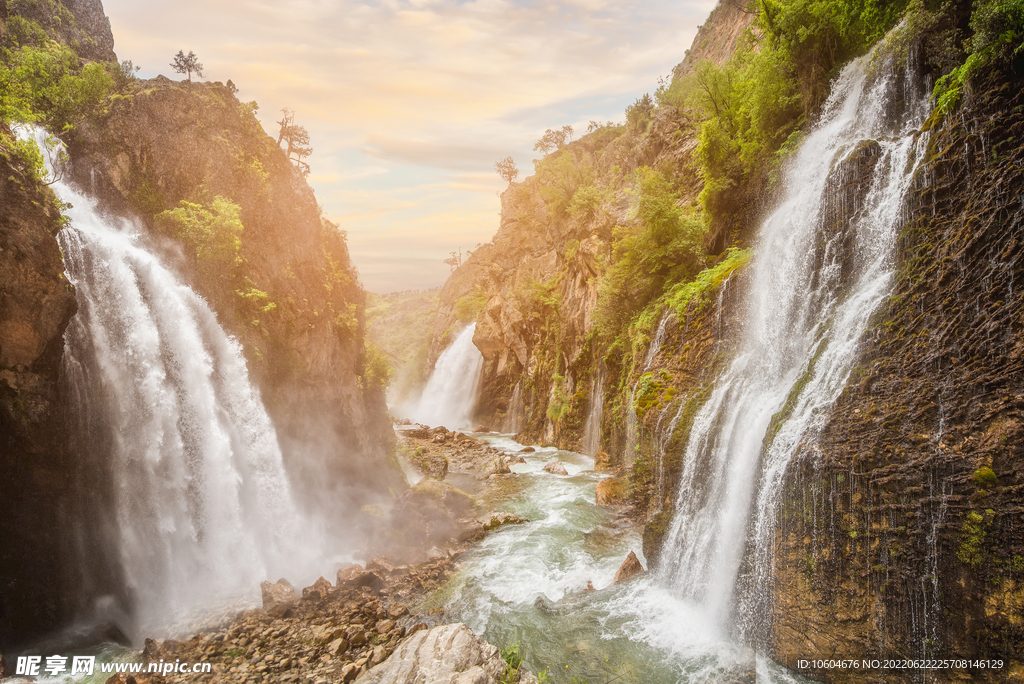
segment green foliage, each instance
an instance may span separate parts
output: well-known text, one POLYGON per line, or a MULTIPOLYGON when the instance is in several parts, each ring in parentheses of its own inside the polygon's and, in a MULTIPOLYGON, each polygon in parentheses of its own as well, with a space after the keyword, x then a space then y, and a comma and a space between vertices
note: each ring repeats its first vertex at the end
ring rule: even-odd
POLYGON ((124 60, 119 63, 115 62, 111 62, 110 69, 114 88, 120 93, 127 92, 137 81, 136 73, 142 68, 138 66, 135 66, 131 60, 124 60))
POLYGON ((5 121, 40 122, 53 131, 68 132, 86 118, 97 112, 113 86, 113 80, 102 64, 92 63, 82 66, 80 60, 68 47, 48 40, 42 47, 23 46, 14 51, 3 51, 0 63, 0 119, 5 121))
POLYGON ((648 410, 661 407, 663 401, 670 401, 674 398, 675 392, 670 386, 666 391, 666 385, 671 382, 672 376, 666 370, 662 369, 656 372, 647 372, 642 375, 637 382, 633 398, 633 409, 641 420, 648 410))
POLYGON ((589 220, 595 216, 603 200, 603 193, 591 183, 577 188, 573 194, 568 206, 568 214, 573 218, 580 221, 589 220))
POLYGON ((689 281, 678 283, 669 291, 666 298, 668 303, 680 316, 684 315, 691 301, 696 302, 701 307, 708 302, 707 294, 715 291, 737 269, 749 262, 753 255, 753 249, 742 250, 734 247, 730 247, 723 258, 713 267, 702 270, 696 277, 689 281))
POLYGON ((476 285, 471 293, 457 299, 454 304, 454 308, 459 322, 464 323, 475 320, 486 304, 488 299, 487 294, 483 288, 478 285, 476 285))
POLYGON ((625 112, 627 119, 627 123, 630 128, 646 131, 650 124, 655 110, 655 105, 654 101, 649 94, 645 93, 642 97, 637 99, 634 103, 626 108, 625 112))
POLYGON ((637 311, 641 310, 650 302, 661 296, 668 284, 688 280, 703 267, 704 253, 702 242, 706 227, 701 214, 687 213, 677 205, 677 198, 667 178, 659 172, 643 167, 637 171, 637 188, 639 192, 637 211, 638 225, 623 227, 618 225, 613 232, 613 249, 611 262, 601 281, 595 313, 595 320, 601 334, 607 339, 613 339, 637 311))
POLYGON ((962 562, 976 569, 988 559, 989 555, 984 547, 989 530, 995 518, 995 511, 986 508, 983 515, 973 510, 968 513, 961 527, 959 538, 960 544, 957 550, 957 558, 962 562))
POLYGON ((362 366, 362 371, 359 377, 360 386, 365 391, 384 392, 390 384, 394 371, 385 353, 371 343, 367 343, 362 366))
POLYGON ((973 34, 966 43, 967 55, 963 63, 937 81, 933 93, 938 112, 945 115, 959 104, 964 89, 972 78, 994 63, 1005 62, 1021 54, 1024 49, 1024 0, 977 0, 969 22, 973 34))
POLYGON ((571 402, 565 388, 565 377, 556 374, 552 378, 552 392, 549 401, 546 413, 547 417, 551 420, 557 422, 566 417, 569 411, 571 402))
POLYGON ((202 271, 208 274, 228 275, 242 264, 241 250, 241 237, 244 227, 239 217, 240 207, 224 197, 217 196, 210 205, 196 204, 182 200, 178 208, 160 213, 156 217, 158 224, 183 241, 193 252, 202 271))
POLYGON ((558 153, 550 155, 538 163, 535 176, 540 184, 540 194, 544 201, 555 216, 562 217, 567 215, 571 203, 578 189, 593 183, 594 171, 591 163, 585 158, 577 159, 571 150, 565 149, 558 153))
POLYGON ((9 148, 14 158, 21 162, 25 173, 29 178, 38 183, 43 183, 46 174, 43 156, 36 142, 32 139, 19 139, 13 136, 3 141, 5 146, 9 148))

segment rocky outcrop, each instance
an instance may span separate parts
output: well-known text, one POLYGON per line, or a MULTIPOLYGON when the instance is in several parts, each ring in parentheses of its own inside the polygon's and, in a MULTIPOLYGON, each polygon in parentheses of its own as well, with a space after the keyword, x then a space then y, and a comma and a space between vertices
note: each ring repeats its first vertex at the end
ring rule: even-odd
MULTIPOLYGON (((867 336, 861 361, 818 440, 805 446, 786 476, 786 501, 777 538, 773 611, 764 618, 771 627, 771 649, 789 666, 809 651, 848 657, 948 657, 1004 660, 1003 671, 972 670, 973 681, 997 681, 1022 667, 1024 554, 1019 522, 1024 505, 1024 451, 1020 447, 1024 423, 1024 337, 1020 317, 1022 202, 1018 188, 1024 187, 1024 152, 1018 132, 1024 128, 1024 97, 1013 73, 996 73, 976 85, 976 97, 960 114, 933 121, 927 161, 915 180, 914 200, 900 240, 897 288, 867 336)), ((821 672, 830 681, 859 681, 854 673, 821 672)), ((899 673, 879 674, 878 681, 905 681, 899 673)))
POLYGON ((615 574, 612 582, 619 583, 627 581, 646 572, 634 552, 631 550, 627 557, 615 574))
POLYGON ((726 0, 718 3, 704 23, 698 27, 698 31, 682 62, 673 69, 673 80, 678 79, 691 72, 698 63, 705 59, 720 67, 735 51, 744 32, 753 26, 758 14, 750 10, 747 2, 726 0))
MULTIPOLYGON (((406 639, 386 661, 372 668, 356 680, 361 684, 496 684, 503 678, 507 666, 496 648, 476 636, 466 625, 460 623, 440 626, 425 631, 421 631, 406 639)), ((537 681, 531 676, 514 680, 520 682, 537 681)))
POLYGON ((33 22, 50 38, 71 47, 82 58, 92 61, 115 61, 113 36, 100 0, 52 0, 48 2, 8 2, 0 6, 0 44, 7 44, 15 32, 10 21, 14 16, 33 22))
MULTIPOLYGON (((70 549, 62 541, 61 528, 70 521, 60 514, 62 508, 74 519, 74 502, 68 491, 79 473, 70 456, 59 388, 64 329, 77 308, 74 291, 63 276, 64 267, 55 236, 62 226, 54 194, 30 176, 23 161, 0 141, 0 365, 0 467, 5 495, 0 496, 0 617, 0 644, 13 642, 46 629, 68 617, 76 602, 66 594, 75 574, 65 564, 70 549)), ((88 476, 88 482, 103 491, 96 475, 88 476)))
POLYGON ((242 104, 220 83, 176 83, 160 77, 137 85, 125 98, 115 101, 104 119, 81 126, 71 150, 75 179, 91 189, 114 211, 136 214, 147 227, 151 238, 211 303, 221 323, 239 337, 276 428, 290 474, 321 510, 331 510, 346 501, 356 508, 401 485, 401 476, 389 452, 393 440, 382 389, 365 370, 363 314, 364 298, 342 231, 322 218, 311 187, 255 119, 253 103, 242 104), (242 225, 239 273, 229 277, 200 263, 196 255, 157 214, 186 202, 206 204, 219 196, 237 204, 242 225))

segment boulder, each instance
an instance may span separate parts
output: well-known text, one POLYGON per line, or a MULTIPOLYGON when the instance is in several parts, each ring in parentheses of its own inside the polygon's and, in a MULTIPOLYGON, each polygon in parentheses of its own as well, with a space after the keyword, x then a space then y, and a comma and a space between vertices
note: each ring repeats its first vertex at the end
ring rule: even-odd
POLYGON ((556 459, 549 462, 544 466, 543 470, 556 475, 564 476, 569 475, 562 463, 556 459))
POLYGON ((303 600, 312 601, 321 601, 327 598, 330 593, 333 589, 333 585, 322 576, 310 586, 303 589, 302 596, 303 600))
POLYGON ((260 584, 261 588, 263 607, 268 613, 277 617, 283 617, 284 613, 297 601, 298 597, 296 590, 287 580, 281 579, 276 583, 265 581, 260 584))
POLYGON ((517 453, 533 453, 537 450, 534 447, 528 446, 518 451, 520 452, 517 453))
POLYGON ((504 457, 500 456, 495 459, 491 470, 491 474, 507 474, 511 473, 510 468, 504 457))
POLYGON ((441 625, 427 630, 418 631, 403 642, 393 654, 382 663, 371 668, 357 680, 361 684, 417 684, 421 683, 470 684, 498 684, 505 672, 506 667, 497 648, 477 637, 465 624, 441 625))
MULTIPOLYGON (((345 586, 354 588, 365 587, 369 588, 371 592, 376 593, 385 587, 385 582, 376 572, 370 571, 366 571, 344 581, 345 586)), ((339 580, 339 585, 343 584, 339 580)))
POLYGON ((633 551, 631 551, 616 573, 613 580, 616 583, 624 582, 638 575, 645 573, 644 569, 633 551))
POLYGON ((489 433, 493 431, 487 426, 483 424, 479 424, 474 428, 473 432, 478 433, 489 433))
POLYGON ((349 580, 359 575, 364 571, 363 567, 355 563, 352 563, 339 567, 337 571, 337 585, 340 586, 349 580))
POLYGON ((621 502, 626 494, 626 488, 623 481, 619 478, 607 478, 597 483, 596 490, 596 504, 599 506, 610 506, 621 502))

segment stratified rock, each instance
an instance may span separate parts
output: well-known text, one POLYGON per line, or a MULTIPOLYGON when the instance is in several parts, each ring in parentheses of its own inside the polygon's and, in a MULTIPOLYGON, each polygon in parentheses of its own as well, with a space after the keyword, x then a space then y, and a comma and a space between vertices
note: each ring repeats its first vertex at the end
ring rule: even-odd
POLYGON ((617 504, 624 498, 626 491, 624 482, 619 478, 610 478, 599 481, 596 487, 596 504, 599 506, 608 506, 617 504))
POLYGON ((505 672, 506 666, 497 649, 475 635, 465 624, 444 625, 418 632, 406 639, 392 655, 382 663, 372 668, 359 678, 360 684, 425 684, 429 683, 462 684, 496 684, 505 672))
POLYGON ((276 616, 280 616, 297 601, 298 596, 294 587, 284 579, 280 579, 277 583, 272 583, 266 580, 260 584, 261 588, 263 607, 268 613, 276 616))
POLYGON ((613 580, 616 583, 624 582, 635 576, 645 573, 644 569, 633 551, 631 551, 616 573, 613 580))
POLYGON ((557 460, 552 460, 544 466, 543 470, 556 475, 566 476, 568 473, 562 463, 557 460))

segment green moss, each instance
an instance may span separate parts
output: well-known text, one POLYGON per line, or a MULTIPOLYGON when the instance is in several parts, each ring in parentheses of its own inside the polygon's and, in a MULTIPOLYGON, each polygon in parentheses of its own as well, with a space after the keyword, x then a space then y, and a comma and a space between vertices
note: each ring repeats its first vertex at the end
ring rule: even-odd
POLYGON ((753 255, 753 249, 742 250, 731 246, 724 258, 712 268, 704 269, 691 281, 678 284, 668 291, 666 298, 668 305, 672 307, 678 315, 685 315, 692 301, 698 311, 709 302, 709 293, 717 291, 718 287, 729 278, 734 271, 749 262, 753 255))
POLYGON ((983 466, 975 471, 972 478, 976 485, 981 488, 989 488, 996 485, 998 481, 998 479, 993 470, 987 466, 983 466))

